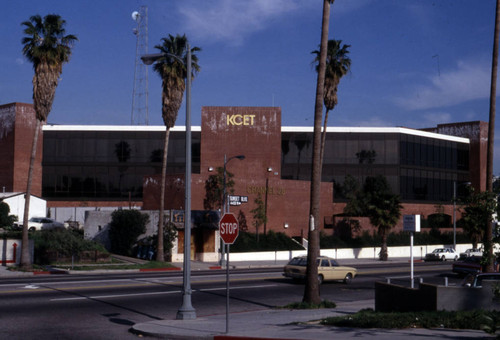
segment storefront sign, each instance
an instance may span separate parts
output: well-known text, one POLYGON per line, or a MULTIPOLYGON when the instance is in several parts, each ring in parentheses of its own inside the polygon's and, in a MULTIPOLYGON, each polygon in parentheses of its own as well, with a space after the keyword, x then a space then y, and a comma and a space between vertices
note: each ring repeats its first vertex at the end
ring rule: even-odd
MULTIPOLYGON (((247 188, 247 193, 250 194, 265 194, 266 192, 266 187, 264 186, 256 186, 248 185, 247 188)), ((281 196, 285 195, 285 190, 284 188, 276 187, 268 187, 267 190, 268 195, 276 195, 281 196)))
POLYGON ((232 115, 227 115, 226 117, 227 121, 227 125, 238 125, 236 126, 243 125, 254 125, 255 121, 255 119, 254 121, 255 115, 247 115, 236 114, 232 115))

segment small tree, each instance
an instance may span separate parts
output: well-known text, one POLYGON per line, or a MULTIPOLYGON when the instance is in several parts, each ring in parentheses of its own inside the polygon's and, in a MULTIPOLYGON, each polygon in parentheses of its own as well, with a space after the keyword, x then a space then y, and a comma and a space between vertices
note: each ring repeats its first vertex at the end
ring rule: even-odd
POLYGON ((475 249, 479 240, 483 237, 485 248, 487 248, 488 242, 492 242, 486 237, 485 227, 492 219, 493 214, 497 211, 498 207, 496 194, 488 191, 482 192, 477 192, 471 187, 469 187, 470 193, 463 202, 465 205, 462 210, 462 226, 465 232, 470 238, 475 249))
MULTIPOLYGON (((217 167, 216 174, 210 176, 205 182, 205 188, 204 209, 209 210, 222 209, 224 192, 224 167, 217 167)), ((234 194, 234 185, 235 183, 233 179, 234 174, 226 170, 226 192, 230 194, 234 194)))
POLYGON ((8 204, 4 202, 0 202, 0 227, 7 228, 11 228, 16 220, 17 222, 17 218, 15 215, 11 215, 10 212, 10 208, 8 204))
POLYGON ((149 221, 149 216, 137 210, 117 210, 112 213, 112 219, 109 230, 109 235, 111 246, 111 251, 114 253, 127 256, 132 256, 132 249, 138 238, 142 234, 146 232, 146 225, 149 221))
POLYGON ((251 212, 253 215, 253 225, 254 225, 256 229, 256 233, 257 243, 259 242, 259 227, 264 224, 267 223, 267 219, 265 207, 261 194, 259 193, 257 197, 254 202, 255 202, 256 206, 251 212))
MULTIPOLYGON (((171 261, 172 249, 175 241, 177 237, 177 231, 174 224, 171 222, 166 222, 163 229, 164 238, 163 236, 164 253, 164 257, 167 261, 171 261)), ((158 235, 157 233, 147 238, 146 241, 149 244, 153 244, 155 249, 157 250, 158 239, 158 235)))

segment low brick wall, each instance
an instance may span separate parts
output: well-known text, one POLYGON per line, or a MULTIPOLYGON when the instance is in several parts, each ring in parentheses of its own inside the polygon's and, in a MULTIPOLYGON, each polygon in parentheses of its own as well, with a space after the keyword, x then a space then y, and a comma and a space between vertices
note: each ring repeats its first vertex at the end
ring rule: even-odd
POLYGON ((474 288, 451 286, 444 286, 421 283, 418 288, 412 288, 380 282, 375 282, 375 310, 381 312, 400 312, 423 311, 438 311, 442 310, 453 311, 469 310, 473 309, 496 310, 500 310, 500 301, 495 299, 493 292, 494 282, 483 282, 483 288, 474 288))

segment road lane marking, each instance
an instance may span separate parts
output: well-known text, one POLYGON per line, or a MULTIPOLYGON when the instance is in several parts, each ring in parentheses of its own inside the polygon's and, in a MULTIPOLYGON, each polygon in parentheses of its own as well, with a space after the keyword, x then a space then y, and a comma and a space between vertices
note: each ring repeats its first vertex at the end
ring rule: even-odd
POLYGON ((177 291, 159 292, 142 293, 124 294, 107 295, 97 296, 80 297, 66 298, 61 298, 51 299, 48 301, 64 301, 83 300, 102 299, 111 298, 126 297, 139 296, 156 295, 160 295, 177 293, 181 293, 183 291, 178 290, 177 291))
MULTIPOLYGON (((89 296, 66 298, 57 298, 51 299, 48 301, 66 301, 87 300, 117 298, 130 297, 137 296, 160 295, 182 293, 181 289, 175 291, 161 292, 139 293, 125 294, 103 295, 89 296)), ((262 285, 248 286, 230 287, 230 290, 245 289, 265 288, 270 287, 279 286, 274 284, 272 285, 262 285)), ((216 288, 211 288, 195 290, 192 291, 193 293, 199 291, 197 292, 213 291, 222 290, 226 290, 226 287, 218 287, 216 288)))
POLYGON ((28 289, 38 289, 41 287, 34 285, 26 285, 28 286, 24 286, 23 288, 28 289))
MULTIPOLYGON (((273 284, 271 285, 262 285, 250 286, 246 286, 230 287, 230 290, 243 289, 263 288, 279 286, 277 284, 273 284)), ((198 291, 202 292, 207 291, 211 291, 226 290, 226 287, 216 287, 218 288, 213 288, 199 289, 198 291)))

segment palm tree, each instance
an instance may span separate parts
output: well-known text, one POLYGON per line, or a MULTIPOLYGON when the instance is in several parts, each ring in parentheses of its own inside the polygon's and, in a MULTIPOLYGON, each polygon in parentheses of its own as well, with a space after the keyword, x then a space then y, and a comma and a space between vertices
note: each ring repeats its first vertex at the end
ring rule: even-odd
MULTIPOLYGON (((164 202, 167 162, 168 150, 168 145, 170 130, 174 125, 181 105, 186 84, 185 80, 187 76, 187 51, 188 41, 185 35, 171 36, 170 34, 168 38, 161 38, 162 44, 154 46, 164 55, 154 63, 154 69, 160 76, 162 80, 162 116, 166 129, 163 153, 161 190, 159 216, 158 235, 163 235, 164 219, 164 202), (177 58, 169 56, 174 54, 177 58)), ((193 79, 195 74, 199 72, 200 68, 197 63, 199 58, 193 53, 202 50, 196 46, 191 49, 191 56, 192 74, 190 75, 193 79)), ((163 238, 159 237, 157 247, 157 261, 164 262, 164 253, 163 238)))
POLYGON ((26 36, 22 39, 23 48, 22 50, 23 54, 33 65, 34 70, 33 85, 33 103, 36 116, 36 126, 33 140, 32 147, 27 184, 23 224, 21 259, 21 266, 26 268, 31 266, 31 262, 28 241, 28 220, 31 190, 34 162, 36 155, 39 131, 41 123, 46 121, 51 109, 63 64, 69 61, 71 54, 74 42, 78 40, 75 35, 65 35, 65 27, 66 21, 62 19, 59 15, 51 14, 43 18, 39 15, 32 16, 29 20, 22 23, 25 28, 23 32, 26 36))
MULTIPOLYGON (((494 138, 496 107, 496 85, 497 81, 498 59, 500 20, 500 0, 496 0, 496 8, 494 36, 491 79, 490 90, 490 104, 489 117, 488 140, 486 185, 486 190, 492 193, 493 185, 493 166, 494 144, 494 138)), ((487 265, 485 270, 488 272, 494 272, 493 238, 493 233, 491 220, 486 224, 485 243, 485 253, 487 265)))
POLYGON ((380 260, 385 261, 388 259, 387 244, 387 236, 391 228, 396 225, 401 215, 401 211, 402 207, 400 203, 400 199, 398 195, 392 193, 391 188, 385 177, 380 175, 375 177, 367 177, 361 191, 358 191, 352 196, 343 211, 350 216, 365 216, 369 218, 371 224, 376 227, 382 240, 381 249, 379 256, 380 260))
MULTIPOLYGON (((351 60, 348 56, 349 52, 348 49, 351 45, 342 45, 342 40, 329 40, 328 43, 325 74, 324 87, 324 104, 326 108, 321 146, 321 162, 323 162, 325 144, 326 140, 326 133, 329 111, 333 109, 338 103, 337 90, 341 78, 349 72, 351 65, 351 60)), ((318 64, 320 56, 320 50, 316 50, 311 53, 316 55, 314 62, 318 64)), ((316 71, 318 72, 319 65, 316 65, 316 71)))
POLYGON ((306 282, 304 291, 303 302, 311 304, 319 304, 321 300, 319 292, 318 273, 316 262, 319 252, 319 232, 320 210, 321 168, 320 150, 321 146, 321 126, 323 106, 324 81, 325 77, 327 48, 330 11, 330 4, 333 4, 334 0, 324 0, 323 4, 322 27, 319 64, 316 88, 313 139, 313 149, 312 172, 311 184, 308 241, 306 282))

